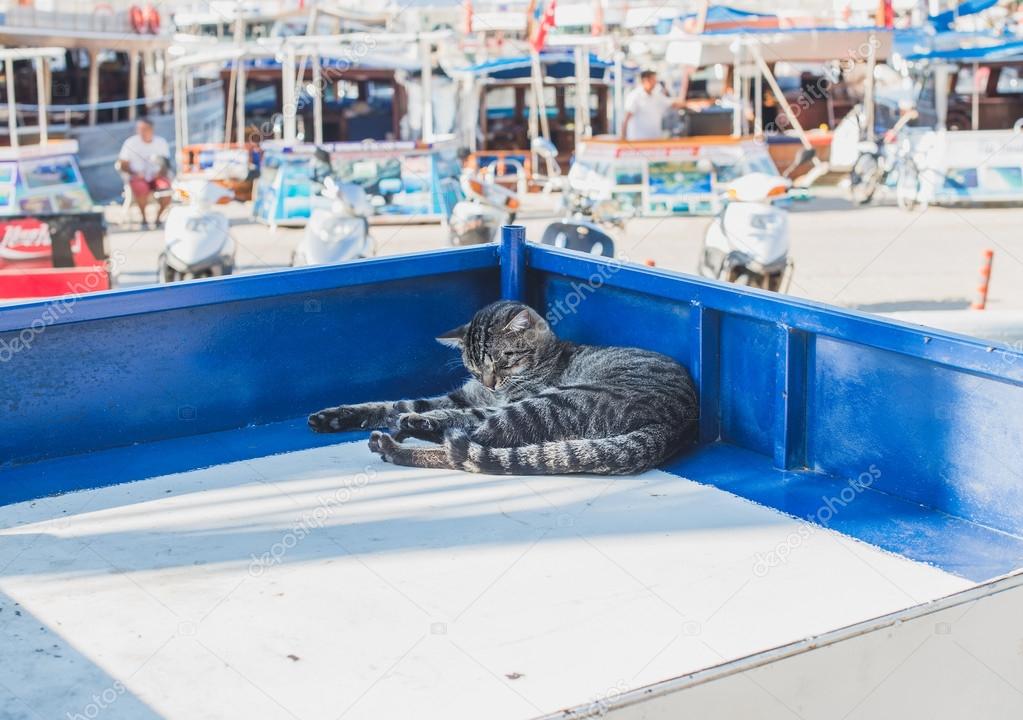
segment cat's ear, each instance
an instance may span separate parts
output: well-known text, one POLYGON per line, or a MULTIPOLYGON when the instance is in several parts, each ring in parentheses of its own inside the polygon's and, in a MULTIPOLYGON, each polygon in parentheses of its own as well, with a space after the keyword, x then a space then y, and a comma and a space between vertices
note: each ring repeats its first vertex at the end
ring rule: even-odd
POLYGON ((465 336, 468 329, 468 323, 448 331, 436 337, 436 339, 440 344, 457 349, 461 349, 464 344, 465 336))
POLYGON ((519 332, 538 327, 544 323, 543 319, 533 310, 527 307, 516 314, 505 327, 505 332, 519 332))

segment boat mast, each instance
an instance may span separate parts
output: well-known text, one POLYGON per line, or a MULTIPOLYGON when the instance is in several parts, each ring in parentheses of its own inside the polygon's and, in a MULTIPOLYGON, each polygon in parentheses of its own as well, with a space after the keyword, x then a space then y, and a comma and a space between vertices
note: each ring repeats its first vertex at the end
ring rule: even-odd
POLYGON ((10 139, 11 147, 16 149, 19 145, 19 139, 17 134, 16 113, 15 78, 13 63, 13 56, 8 55, 4 57, 5 77, 5 83, 7 92, 8 114, 8 130, 10 139))

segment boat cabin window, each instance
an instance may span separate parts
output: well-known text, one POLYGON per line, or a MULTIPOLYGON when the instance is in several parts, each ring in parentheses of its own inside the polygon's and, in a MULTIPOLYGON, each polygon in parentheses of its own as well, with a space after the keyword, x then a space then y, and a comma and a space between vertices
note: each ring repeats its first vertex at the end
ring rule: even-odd
POLYGON ((982 66, 977 69, 976 78, 975 77, 973 68, 970 66, 964 66, 959 71, 956 77, 956 82, 954 88, 955 94, 971 95, 974 91, 976 86, 980 91, 984 95, 987 88, 987 84, 991 69, 988 67, 982 66))
POLYGON ((359 98, 359 83, 342 80, 336 84, 336 92, 332 97, 328 96, 329 100, 342 100, 344 99, 355 100, 359 98))
MULTIPOLYGON (((532 105, 532 89, 527 82, 507 82, 483 86, 480 105, 480 123, 483 141, 479 150, 523 150, 529 147, 528 133, 530 109, 532 105)), ((543 97, 552 140, 559 152, 559 162, 566 163, 574 150, 575 134, 575 84, 571 80, 544 84, 543 97)), ((591 81, 589 104, 590 116, 589 121, 594 135, 607 133, 608 87, 604 82, 591 81)))
POLYGON ((1016 66, 1006 66, 1001 69, 999 74, 996 86, 996 93, 1000 95, 1007 94, 1023 94, 1023 77, 1021 77, 1021 71, 1023 68, 1016 66))
MULTIPOLYGON (((835 64, 778 62, 774 68, 775 77, 786 99, 795 112, 802 127, 808 129, 819 127, 834 127, 852 108, 858 98, 852 96, 839 68, 835 64)), ((769 87, 764 82, 764 121, 768 124, 776 120, 779 126, 787 127, 787 122, 769 87)))
MULTIPOLYGON (((976 111, 977 129, 982 130, 1009 129, 1023 114, 1023 64, 1018 63, 1008 64, 994 63, 977 67, 976 74, 972 65, 961 66, 951 81, 952 92, 949 98, 946 125, 949 130, 969 130, 974 128, 974 112, 973 99, 975 91, 978 96, 976 111)), ((933 79, 924 85, 929 91, 933 86, 933 79)))
POLYGON ((723 63, 699 68, 691 74, 688 85, 686 97, 692 99, 716 99, 722 96, 725 92, 727 81, 728 69, 723 63))
MULTIPOLYGON (((398 138, 400 118, 406 113, 405 97, 402 90, 396 86, 393 70, 375 69, 349 73, 326 85, 323 103, 323 142, 359 141, 368 139, 389 140, 398 138)), ((284 126, 280 116, 283 93, 280 69, 274 68, 253 68, 248 71, 245 94, 246 124, 253 130, 247 133, 267 139, 280 136, 284 126)), ((312 95, 312 72, 310 68, 299 91, 297 126, 305 138, 312 139, 314 106, 312 95)), ((226 84, 230 79, 230 68, 220 72, 221 80, 226 84)))
MULTIPOLYGON (((49 102, 51 131, 59 135, 62 127, 86 125, 90 119, 89 91, 90 57, 86 50, 72 49, 50 63, 51 87, 49 102)), ((95 55, 99 71, 99 103, 109 103, 129 100, 129 53, 104 49, 95 55)), ((14 62, 16 95, 19 105, 37 105, 39 100, 33 62, 28 60, 14 62)), ((101 123, 127 121, 129 116, 127 104, 123 103, 114 107, 102 106, 95 112, 96 122, 101 123)), ((145 73, 139 71, 135 98, 144 98, 146 82, 145 73)), ((25 120, 30 124, 35 124, 34 111, 25 109, 25 120)), ((151 88, 150 97, 162 95, 162 88, 151 88)), ((2 98, 6 102, 6 86, 2 98)))

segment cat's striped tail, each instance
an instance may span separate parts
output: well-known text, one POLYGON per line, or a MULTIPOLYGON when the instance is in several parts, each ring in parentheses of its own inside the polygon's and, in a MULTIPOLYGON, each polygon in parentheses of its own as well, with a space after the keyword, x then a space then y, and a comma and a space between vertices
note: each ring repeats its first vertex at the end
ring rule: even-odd
POLYGON ((473 441, 464 430, 451 430, 446 434, 444 446, 452 466, 465 471, 492 474, 546 475, 578 473, 608 474, 630 474, 642 472, 656 466, 693 442, 697 424, 696 418, 686 418, 677 426, 665 424, 653 424, 625 434, 607 438, 561 440, 508 448, 485 446, 473 441))

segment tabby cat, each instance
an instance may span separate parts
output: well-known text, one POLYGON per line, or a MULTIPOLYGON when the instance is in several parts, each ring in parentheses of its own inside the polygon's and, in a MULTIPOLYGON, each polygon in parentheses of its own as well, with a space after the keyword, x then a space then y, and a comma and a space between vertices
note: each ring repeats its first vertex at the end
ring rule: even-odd
POLYGON ((696 392, 686 369, 667 356, 639 349, 581 345, 558 339, 545 320, 527 305, 501 300, 480 310, 470 322, 438 337, 438 342, 461 350, 463 363, 473 376, 464 386, 446 395, 428 399, 375 402, 327 408, 309 416, 309 425, 318 432, 335 432, 363 428, 388 428, 392 434, 372 432, 369 448, 396 465, 452 469, 495 474, 638 473, 658 465, 695 441, 698 412, 696 392), (402 443, 410 437, 431 441, 434 445, 402 443))

